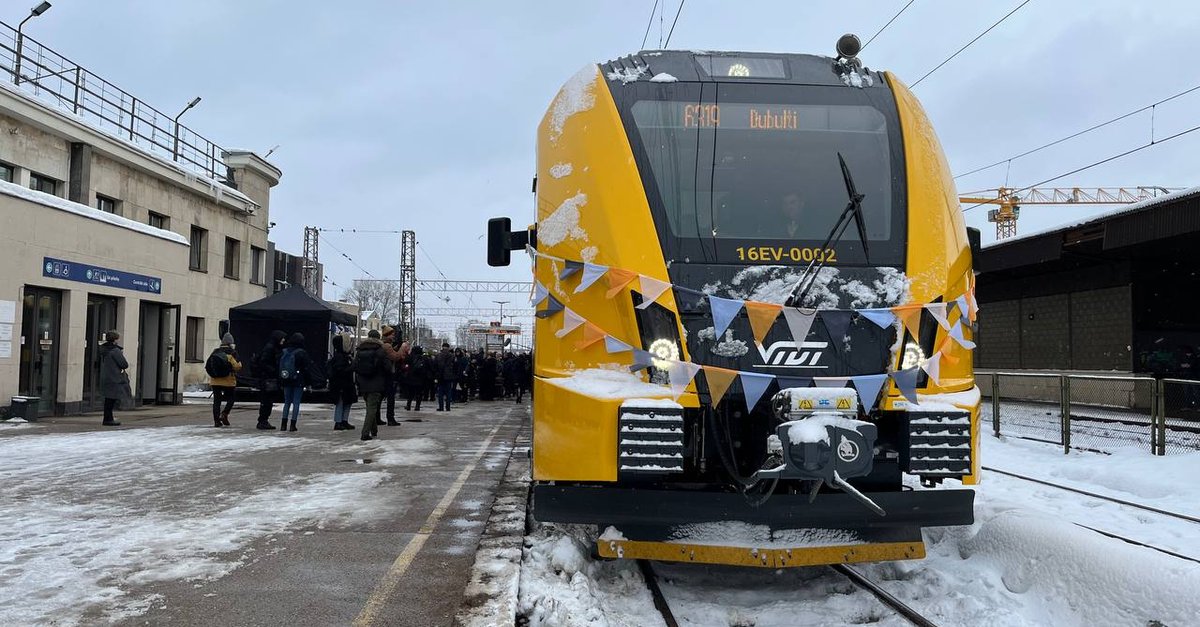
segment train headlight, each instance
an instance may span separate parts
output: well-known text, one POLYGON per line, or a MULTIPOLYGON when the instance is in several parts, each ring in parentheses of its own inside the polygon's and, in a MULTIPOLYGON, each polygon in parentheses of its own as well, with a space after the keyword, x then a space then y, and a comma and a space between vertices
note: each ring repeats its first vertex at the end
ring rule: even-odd
POLYGON ((751 74, 749 67, 741 63, 732 63, 727 70, 727 76, 740 77, 749 77, 751 74))
POLYGON ((906 370, 917 366, 926 359, 926 355, 919 344, 910 339, 905 342, 900 366, 901 370, 906 370))
POLYGON ((673 363, 678 361, 680 357, 680 351, 677 342, 672 339, 660 338, 652 341, 647 350, 653 357, 653 366, 661 370, 667 370, 673 363))

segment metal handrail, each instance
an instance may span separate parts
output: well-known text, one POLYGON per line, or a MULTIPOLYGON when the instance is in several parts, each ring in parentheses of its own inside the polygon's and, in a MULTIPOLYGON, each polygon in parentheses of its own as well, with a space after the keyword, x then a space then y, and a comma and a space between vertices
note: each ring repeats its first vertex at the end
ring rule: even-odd
POLYGON ((58 106, 104 132, 161 158, 171 160, 187 170, 215 181, 222 182, 227 178, 227 169, 222 158, 225 151, 220 146, 129 93, 5 23, 0 21, 0 69, 17 88, 36 97, 46 94, 56 99, 58 106))

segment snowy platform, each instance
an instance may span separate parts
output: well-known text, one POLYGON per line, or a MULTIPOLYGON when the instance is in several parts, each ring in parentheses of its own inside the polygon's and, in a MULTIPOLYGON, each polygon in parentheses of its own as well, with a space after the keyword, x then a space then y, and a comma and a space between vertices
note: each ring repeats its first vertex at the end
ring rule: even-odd
MULTIPOLYGON (((360 443, 357 432, 334 432, 328 408, 305 406, 297 433, 254 430, 255 407, 238 405, 228 429, 213 429, 207 407, 185 405, 120 413, 121 428, 101 428, 99 415, 44 419, 36 424, 0 428, 0 585, 0 625, 183 624, 264 625, 433 624, 449 624, 461 604, 477 549, 516 437, 528 422, 528 405, 476 402, 446 414, 429 410, 397 417, 423 417, 424 422, 379 427, 381 439, 360 443)), ((363 419, 361 403, 350 419, 358 425, 363 419)))

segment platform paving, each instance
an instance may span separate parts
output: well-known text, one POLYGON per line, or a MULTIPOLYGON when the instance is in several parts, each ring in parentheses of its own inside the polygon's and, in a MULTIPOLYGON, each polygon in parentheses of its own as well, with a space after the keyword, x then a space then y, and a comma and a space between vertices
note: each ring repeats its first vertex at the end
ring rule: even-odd
MULTIPOLYGON (((356 433, 333 431, 328 407, 306 406, 297 433, 255 431, 253 406, 240 404, 231 416, 232 428, 215 429, 204 404, 144 409, 120 414, 121 428, 101 428, 93 415, 49 419, 30 425, 0 428, 0 451, 14 451, 14 461, 27 468, 0 467, 3 495, 34 515, 45 502, 94 507, 96 514, 85 521, 44 518, 42 529, 80 528, 80 538, 48 541, 35 528, 0 535, 0 572, 27 586, 21 593, 0 594, 0 624, 244 625, 450 625, 463 600, 482 532, 516 439, 529 422, 528 404, 471 402, 448 413, 425 410, 398 416, 425 420, 380 428, 380 440, 363 444, 356 433), (129 559, 104 562, 86 544, 100 542, 122 547, 139 526, 144 534, 120 553, 129 559), (170 537, 172 529, 179 531, 197 543, 183 552, 170 537), (48 580, 38 572, 52 565, 70 572, 48 580), (106 590, 103 594, 71 594, 72 585, 106 590), (156 557, 180 563, 179 578, 156 557), (189 565, 199 561, 211 566, 199 575, 189 565), (103 476, 77 477, 84 465, 103 476), (166 540, 157 541, 154 530, 166 524, 166 540), (63 468, 56 470, 49 457, 61 457, 63 468), (99 521, 96 535, 85 530, 99 521)), ((362 406, 350 418, 361 424, 362 406)))

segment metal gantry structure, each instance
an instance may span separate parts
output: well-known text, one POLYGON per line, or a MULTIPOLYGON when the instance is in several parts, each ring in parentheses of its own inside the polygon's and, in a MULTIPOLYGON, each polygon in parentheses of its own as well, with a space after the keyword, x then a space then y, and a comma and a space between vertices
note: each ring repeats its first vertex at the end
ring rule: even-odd
POLYGON ((446 293, 450 292, 469 293, 489 293, 493 294, 506 293, 530 293, 532 289, 532 282, 528 281, 470 281, 448 280, 416 280, 416 291, 446 293))
POLYGON ((413 230, 404 230, 401 234, 400 265, 400 275, 399 321, 402 338, 411 338, 415 327, 416 299, 416 271, 415 262, 417 241, 413 230))
POLYGON ((959 198, 960 203, 979 205, 985 204, 1000 205, 998 209, 989 209, 988 221, 995 223, 997 240, 1015 236, 1021 205, 1078 204, 1095 205, 1135 203, 1169 193, 1178 189, 1153 186, 1135 186, 1131 187, 1069 188, 1027 188, 1023 189, 1001 188, 966 193, 959 198))
POLYGON ((320 294, 320 290, 322 278, 319 271, 319 228, 306 226, 304 230, 303 253, 302 284, 305 290, 314 295, 320 294))

